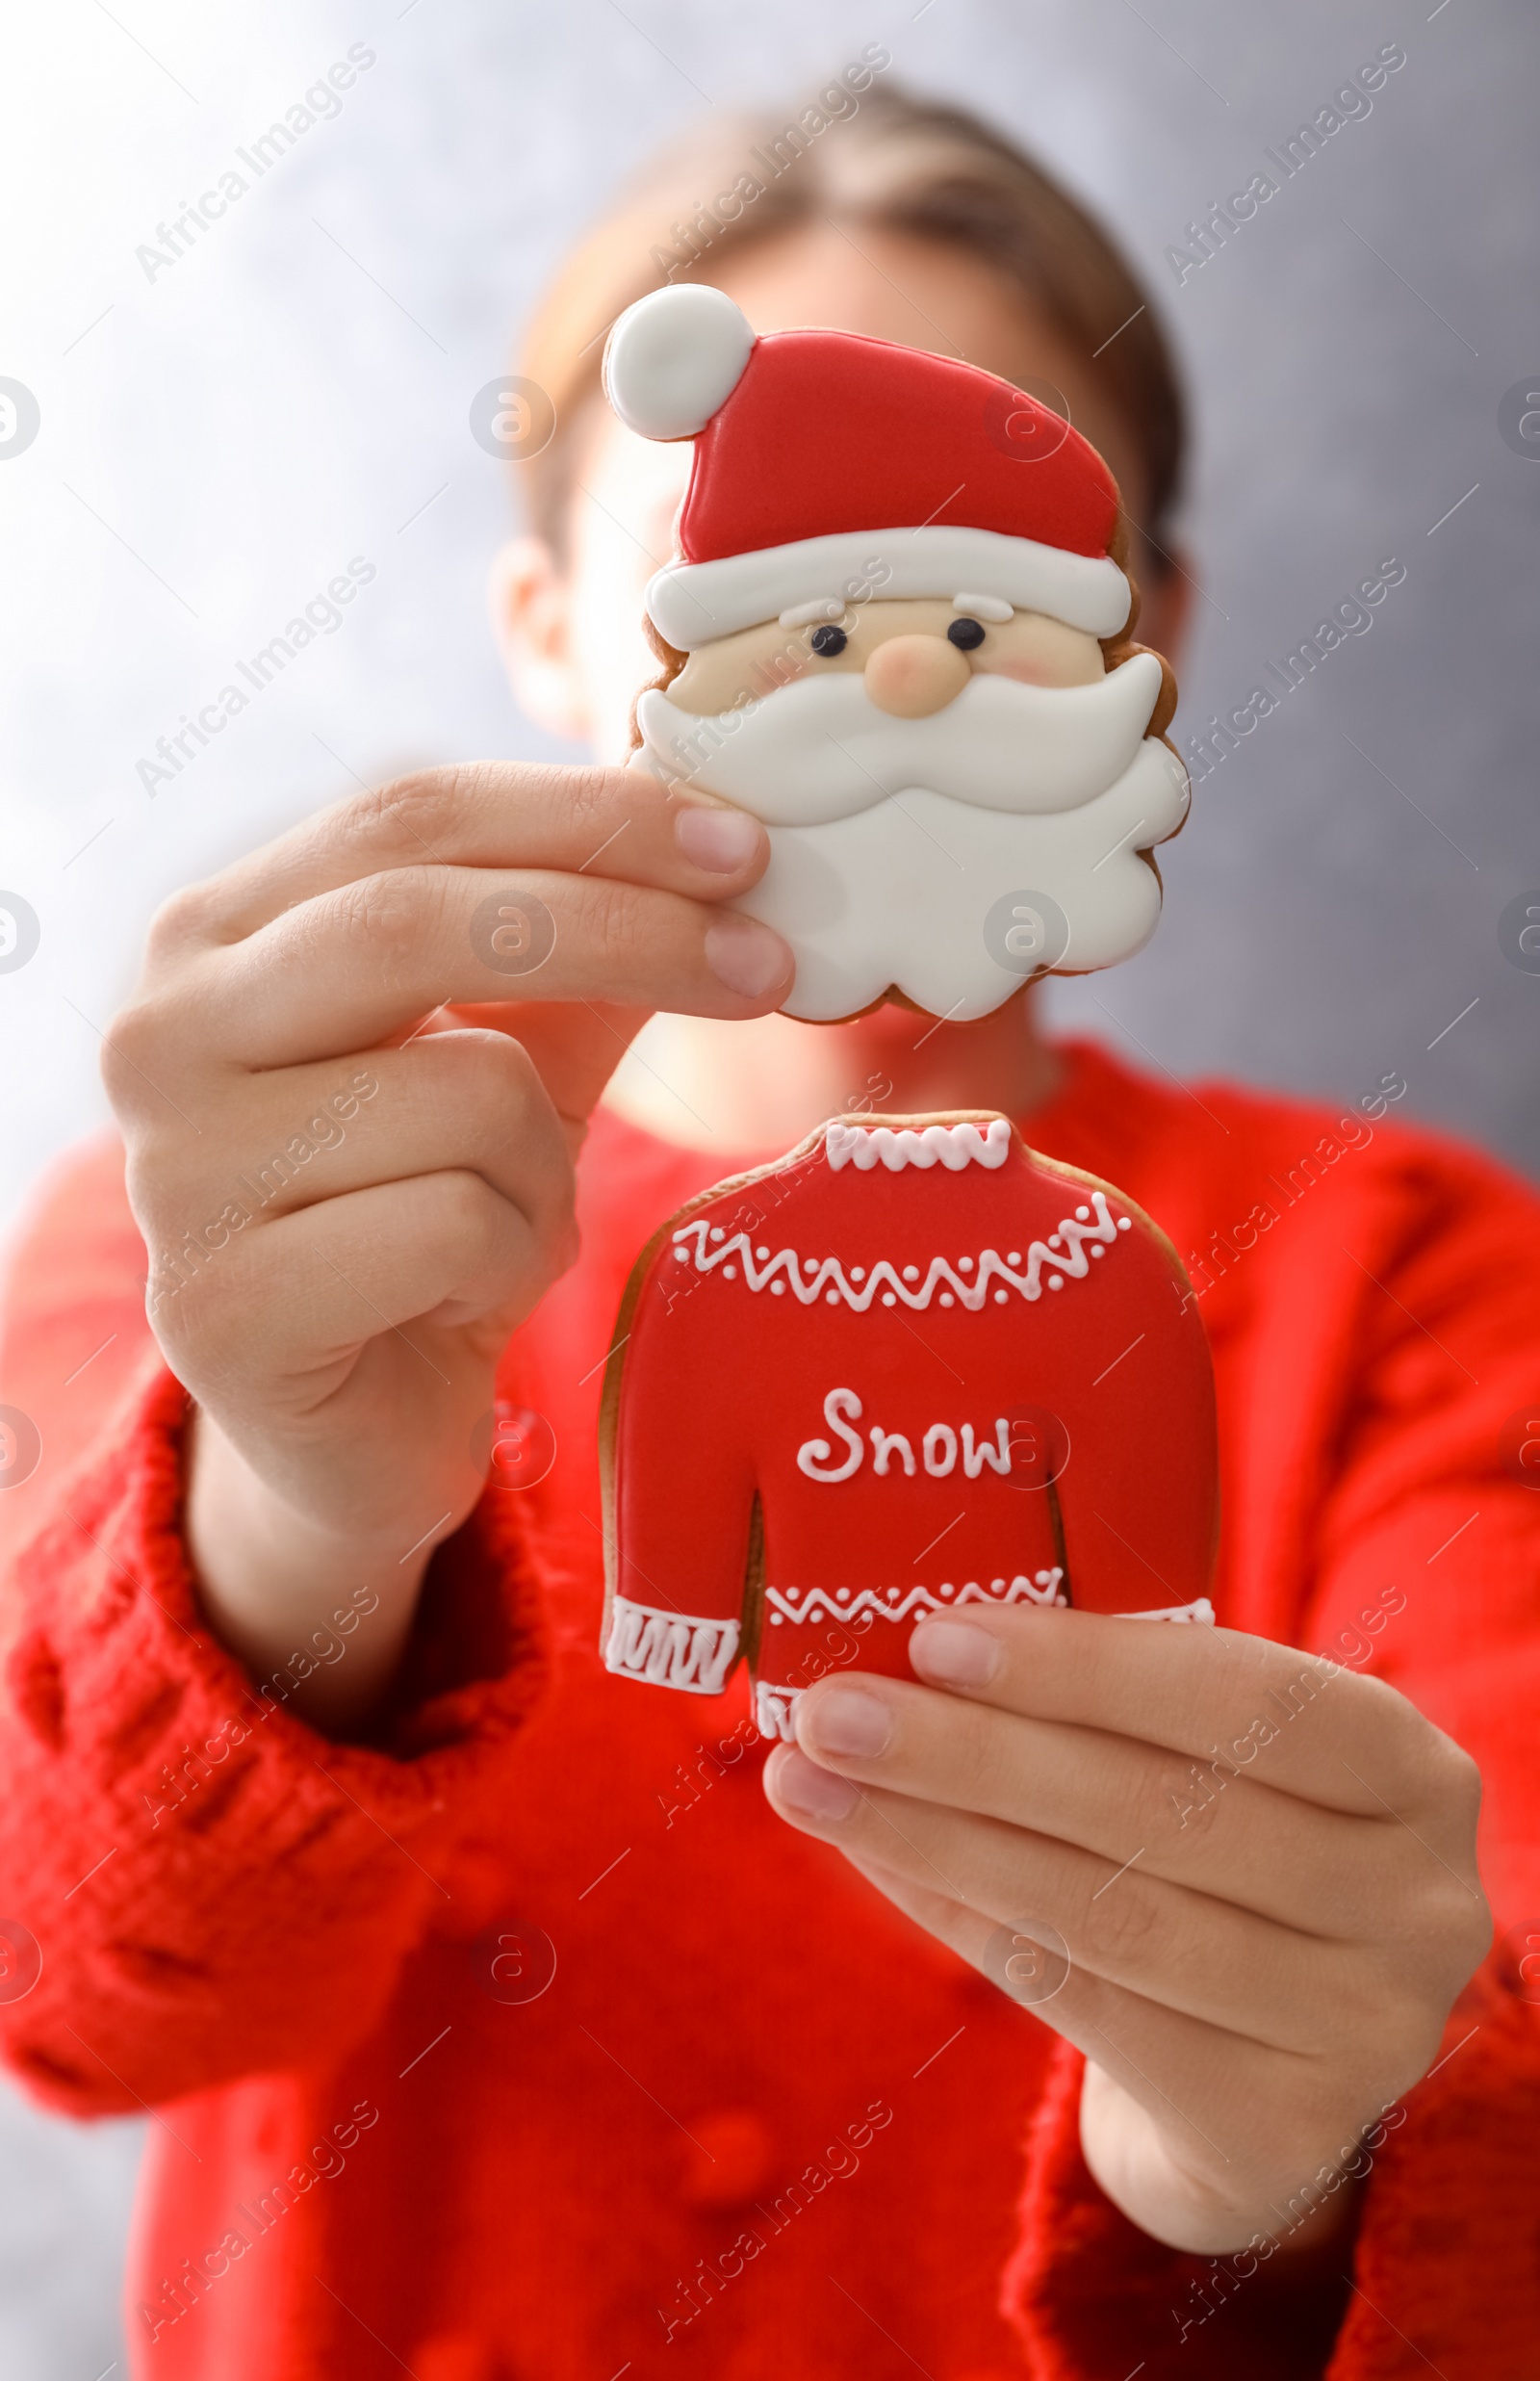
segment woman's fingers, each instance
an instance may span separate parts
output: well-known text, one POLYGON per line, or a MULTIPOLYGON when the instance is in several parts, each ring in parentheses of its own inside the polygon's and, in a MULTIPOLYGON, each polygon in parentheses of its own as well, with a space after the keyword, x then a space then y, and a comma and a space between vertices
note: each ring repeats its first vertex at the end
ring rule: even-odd
POLYGON ((1114 1864, 1051 1837, 836 1777, 793 1748, 782 1748, 767 1767, 766 1791, 789 1823, 834 1843, 859 1864, 875 1862, 914 1885, 962 1904, 1000 1928, 1029 1915, 1060 1935, 1075 1967, 1189 2017, 1280 2050, 1303 2052, 1320 2044, 1348 1983, 1350 1962, 1342 1950, 1180 1885, 1114 1864))
POLYGON ((747 814, 704 795, 673 795, 646 771, 545 764, 484 763, 424 770, 335 805, 209 881, 187 889, 167 906, 156 930, 163 945, 192 940, 228 944, 252 935, 287 911, 360 879, 421 867, 551 870, 627 879, 703 900, 728 898, 756 881, 769 854, 764 829, 747 814))
POLYGON ((290 1383, 289 1397, 320 1403, 345 1380, 358 1347, 383 1333, 400 1333, 424 1365, 449 1387, 439 1359, 423 1351, 403 1327, 418 1323, 449 1326, 490 1314, 521 1320, 550 1278, 528 1219, 474 1173, 439 1172, 358 1190, 304 1208, 262 1230, 239 1230, 201 1266, 163 1291, 155 1312, 156 1329, 178 1344, 186 1333, 195 1335, 199 1372, 213 1385, 203 1401, 220 1409, 219 1385, 259 1371, 290 1383))
POLYGON ((1142 1876, 1178 1881, 1275 1922, 1344 1941, 1359 1939, 1379 1921, 1388 1926, 1404 1898, 1408 1866, 1425 1855, 1405 1832, 1300 1801, 1242 1774, 1214 1782, 1207 1801, 1194 1795, 1183 1760, 1165 1749, 1095 1729, 971 1706, 903 1681, 848 1674, 822 1682, 799 1704, 798 1742, 814 1759, 846 1776, 1055 1837, 1118 1868, 1136 1862, 1142 1876))
MULTIPOLYGON (((499 1032, 515 1031, 551 1093, 569 1141, 570 1152, 575 1158, 586 1132, 587 1121, 621 1060, 652 1014, 646 1005, 622 1006, 600 999, 577 1004, 532 1000, 519 1003, 516 1025, 510 1026, 509 1010, 502 1004, 460 1004, 443 1013, 445 1025, 483 1022, 499 1032)), ((424 1039, 440 1029, 437 1018, 419 1029, 424 1039)), ((677 1092, 670 1091, 684 1118, 689 1106, 677 1092)))
POLYGON ((237 1078, 205 1113, 210 1122, 190 1150, 187 1171, 170 1182, 154 1167, 132 1169, 135 1209, 152 1229, 154 1248, 175 1248, 187 1233, 203 1246, 228 1207, 266 1222, 369 1186, 444 1172, 475 1174, 524 1214, 553 1270, 571 1255, 573 1178, 564 1137, 546 1089, 521 1044, 495 1030, 465 1028, 422 1036, 399 1048, 237 1078))
POLYGON ((892 1900, 1094 2060, 1080 2109, 1085 2152, 1105 2190, 1143 2227, 1176 2245, 1222 2247, 1307 2176, 1329 2177, 1350 2159, 1358 2134, 1427 2067, 1454 1996, 1485 1951, 1491 1930, 1474 1867, 1476 1800, 1470 1763, 1391 1689, 1237 1634, 1077 1614, 970 1609, 917 1627, 910 1645, 915 1669, 949 1693, 868 1675, 822 1679, 798 1703, 796 1747, 778 1747, 765 1770, 766 1793, 787 1822, 838 1849, 892 1900), (1162 1780, 1175 1773, 1180 1826, 1199 1813, 1185 1863, 1154 1830, 1162 1780))
POLYGON ((646 772, 492 764, 426 772, 306 822, 252 859, 173 897, 155 922, 144 989, 116 1022, 103 1056, 108 1088, 119 1114, 153 1134, 188 1126, 204 1133, 210 1096, 221 1080, 374 1048, 448 1004, 535 1007, 534 1033, 569 1124, 578 1125, 636 1024, 658 1006, 731 1020, 764 1014, 783 1000, 794 972, 790 950, 773 930, 727 906, 759 876, 769 850, 762 826, 728 804, 671 793, 646 772))
POLYGON ((1139 1739, 1183 1756, 1183 1774, 1198 1801, 1219 1775, 1247 1776, 1330 1809, 1431 1825, 1437 1842, 1460 1840, 1478 1783, 1474 1763, 1388 1686, 1291 1647, 1227 1629, 1085 1613, 976 1606, 916 1626, 911 1657, 918 1675, 978 1703, 1139 1739))
POLYGON ((1196 2175, 1220 2193, 1240 2192, 1258 2155, 1257 2129, 1238 2119, 1263 2096, 1282 2094, 1295 2110, 1301 2139, 1300 2176, 1314 2173, 1320 2157, 1318 2100, 1322 2098, 1317 2062, 1289 2050, 1273 2050, 1170 2009, 1093 1974, 1065 1955, 1046 1925, 1002 1923, 875 1861, 856 1857, 853 1864, 901 1910, 1090 2058, 1143 2109, 1167 2158, 1174 2134, 1189 2186, 1196 2175))
POLYGON ((423 867, 372 876, 306 900, 236 945, 199 952, 147 1001, 148 1017, 130 1009, 115 1027, 114 1041, 133 1061, 136 1025, 152 1039, 162 1059, 181 1042, 195 1072, 201 1050, 218 1048, 222 1064, 272 1069, 368 1048, 406 1020, 456 1001, 605 1001, 733 1019, 763 1014, 784 996, 794 972, 790 950, 768 926, 680 895, 594 876, 423 867))

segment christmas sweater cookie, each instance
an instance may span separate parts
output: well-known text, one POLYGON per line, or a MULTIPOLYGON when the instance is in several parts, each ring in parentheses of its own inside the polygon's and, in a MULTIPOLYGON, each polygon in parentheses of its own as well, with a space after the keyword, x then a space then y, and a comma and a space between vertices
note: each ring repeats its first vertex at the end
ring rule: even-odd
POLYGON ((646 438, 694 441, 689 485, 677 524, 678 556, 649 582, 645 609, 665 674, 636 703, 639 764, 749 809, 769 829, 770 866, 737 906, 779 929, 797 956, 788 1014, 824 1022, 855 1015, 894 992, 935 1016, 967 1020, 991 1012, 1036 973, 1094 971, 1134 954, 1155 930, 1162 895, 1152 849, 1182 826, 1190 799, 1186 770, 1163 733, 1175 707, 1175 684, 1161 657, 1130 642, 1137 608, 1116 483, 1088 441, 1045 405, 966 363, 854 335, 805 329, 758 336, 724 292, 683 283, 653 293, 619 317, 605 349, 604 387, 620 419, 646 438))
POLYGON ((741 1658, 749 1662, 760 1732, 789 1740, 798 1695, 836 1666, 910 1676, 907 1643, 917 1618, 983 1602, 1057 1605, 1166 1619, 1206 1620, 1219 1516, 1214 1394, 1205 1333, 1174 1249, 1120 1191, 1029 1150, 1007 1119, 988 1112, 931 1119, 850 1117, 824 1125, 781 1161, 707 1189, 660 1229, 632 1270, 608 1362, 601 1426, 606 1574, 603 1660, 617 1676, 707 1695, 721 1693, 741 1658))

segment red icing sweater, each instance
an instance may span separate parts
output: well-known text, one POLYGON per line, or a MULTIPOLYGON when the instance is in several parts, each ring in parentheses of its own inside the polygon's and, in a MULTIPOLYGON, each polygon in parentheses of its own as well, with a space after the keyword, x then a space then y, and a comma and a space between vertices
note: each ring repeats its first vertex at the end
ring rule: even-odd
POLYGON ((42 1463, 3 1500, 11 1542, 0 1717, 0 1915, 41 1947, 41 1975, 20 1999, 15 1950, 0 1967, 0 2013, 14 2072, 49 2106, 80 2114, 155 2109, 127 2287, 133 2372, 162 2381, 543 2381, 698 2373, 714 2381, 1116 2380, 1271 2381, 1326 2370, 1334 2381, 1521 2381, 1540 2335, 1532 2159, 1540 2104, 1535 1970, 1517 1956, 1540 1904, 1532 1734, 1540 1509, 1524 1452, 1539 1401, 1540 1211, 1510 1177, 1444 1142, 1221 1089, 1168 1090, 1080 1048, 1061 1096, 1030 1121, 1035 1146, 1118 1183, 1189 1252, 1215 1360, 1225 1516, 1214 1598, 1220 1620, 1348 1659, 1397 1685, 1482 1762, 1484 1871, 1504 1941, 1454 2010, 1439 2063, 1389 2118, 1367 2186, 1349 2284, 1310 2289, 1168 2251, 1129 2227, 1092 2185, 1076 2147, 1079 2063, 1040 2022, 900 1918, 830 1850, 781 1825, 762 1799, 742 1671, 721 1701, 641 1690, 602 1668, 597 1390, 624 1279, 650 1231, 723 1166, 600 1119, 583 1160, 585 1257, 509 1347, 502 1387, 554 1425, 556 1463, 527 1493, 493 1492, 433 1565, 399 1698, 367 1746, 329 1744, 263 1694, 204 1629, 177 1538, 183 1394, 158 1362, 141 1315, 142 1258, 110 1145, 66 1166, 19 1250, 1 1397, 41 1429, 42 1463))
POLYGON ((836 1664, 911 1676, 907 1646, 916 1617, 971 1601, 1039 1602, 1205 1620, 1218 1518, 1213 1375, 1197 1304, 1169 1246, 1122 1194, 1028 1151, 1003 1116, 924 1128, 834 1121, 781 1162, 709 1194, 658 1234, 633 1274, 619 1320, 602 1425, 612 1579, 604 1655, 612 1672, 694 1693, 720 1692, 740 1649, 749 1656, 760 1732, 792 1741, 795 1704, 810 1680, 836 1664))

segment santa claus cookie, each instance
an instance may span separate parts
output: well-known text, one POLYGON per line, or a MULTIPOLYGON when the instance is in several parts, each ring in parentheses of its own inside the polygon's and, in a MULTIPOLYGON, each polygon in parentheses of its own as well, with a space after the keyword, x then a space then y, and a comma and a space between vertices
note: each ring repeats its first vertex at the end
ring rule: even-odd
POLYGON ((642 764, 748 809, 770 830, 770 866, 737 906, 776 927, 796 953, 790 1015, 824 1022, 857 1014, 893 991, 948 1020, 987 1015, 1037 972, 1098 970, 1137 952, 1157 924, 1162 890, 1150 850, 1180 828, 1190 801, 1185 768, 1163 736, 1176 696, 1162 658, 1129 642, 1136 606, 1116 481, 1086 439, 1037 401, 965 363, 857 336, 810 329, 758 337, 725 293, 688 283, 654 292, 618 318, 605 349, 605 389, 620 419, 647 438, 696 442, 674 559, 649 582, 645 606, 666 675, 635 707, 642 764))
POLYGON ((916 1618, 979 1603, 1060 1605, 1161 1619, 1206 1620, 1218 1519, 1215 1406, 1205 1333, 1175 1251, 1120 1191, 1031 1151, 1002 1115, 831 1121, 781 1161, 708 1189, 662 1227, 632 1271, 607 1367, 601 1434, 606 1559, 605 1666, 619 1676, 715 1695, 746 1657, 762 1733, 790 1739, 797 1698, 815 1678, 839 1666, 909 1675, 908 1642, 916 1618))

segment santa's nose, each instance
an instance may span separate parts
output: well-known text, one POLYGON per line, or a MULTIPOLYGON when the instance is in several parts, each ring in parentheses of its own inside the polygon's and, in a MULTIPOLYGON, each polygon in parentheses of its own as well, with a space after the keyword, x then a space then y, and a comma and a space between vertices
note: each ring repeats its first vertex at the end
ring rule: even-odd
POLYGON ((874 705, 893 716, 914 718, 934 713, 952 701, 967 682, 971 673, 963 652, 944 637, 917 634, 893 636, 880 643, 867 660, 863 675, 866 693, 874 705))

